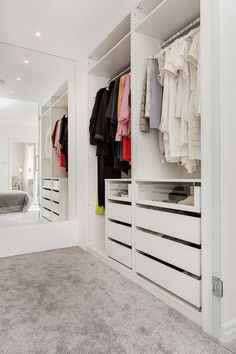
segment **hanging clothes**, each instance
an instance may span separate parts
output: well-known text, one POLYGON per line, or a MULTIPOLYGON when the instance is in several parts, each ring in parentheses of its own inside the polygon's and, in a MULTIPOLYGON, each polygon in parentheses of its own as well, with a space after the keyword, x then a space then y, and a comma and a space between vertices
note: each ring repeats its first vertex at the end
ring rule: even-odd
POLYGON ((118 124, 117 128, 116 141, 122 141, 122 137, 125 136, 130 136, 131 132, 131 111, 129 99, 130 99, 131 81, 131 75, 130 73, 123 76, 122 77, 120 81, 119 97, 118 102, 118 124))
MULTIPOLYGON (((61 153, 63 153, 65 158, 65 167, 67 172, 68 172, 68 118, 65 114, 61 120, 60 129, 60 133, 59 142, 61 145, 61 153)), ((64 161, 61 160, 61 164, 64 163, 64 161)))
POLYGON ((140 116, 140 131, 148 133, 151 128, 157 128, 160 132, 158 133, 161 158, 161 162, 176 163, 181 165, 190 173, 195 172, 201 159, 201 115, 200 92, 200 64, 199 55, 200 29, 198 28, 193 30, 182 38, 179 38, 166 48, 161 50, 155 58, 148 58, 143 88, 140 116), (163 91, 159 90, 158 85, 163 87, 163 91))
POLYGON ((121 172, 128 173, 130 166, 129 161, 123 161, 123 145, 122 134, 120 141, 116 141, 119 123, 119 119, 123 114, 123 119, 126 114, 128 118, 126 122, 128 128, 130 131, 130 113, 124 110, 130 108, 130 102, 128 102, 129 107, 125 107, 125 100, 130 100, 128 85, 126 82, 126 75, 121 77, 110 83, 109 87, 100 89, 97 94, 90 121, 89 129, 90 137, 90 145, 97 145, 97 183, 98 193, 96 207, 96 212, 99 214, 104 209, 99 209, 105 205, 105 179, 112 178, 121 178, 121 172))
POLYGON ((100 104, 105 88, 101 88, 97 93, 94 106, 93 108, 92 115, 90 121, 89 129, 90 137, 90 144, 92 145, 96 145, 95 138, 95 134, 97 121, 98 111, 99 113, 100 104))
POLYGON ((120 105, 118 108, 118 101, 120 82, 120 78, 116 79, 111 90, 110 100, 106 114, 106 119, 110 120, 111 121, 106 124, 110 124, 109 135, 110 140, 112 143, 113 147, 114 165, 114 169, 118 171, 124 172, 127 175, 130 168, 129 162, 128 164, 127 161, 123 161, 123 150, 121 156, 121 150, 123 147, 123 142, 116 142, 115 137, 116 137, 118 121, 117 119, 118 115, 118 110, 120 109, 120 105))

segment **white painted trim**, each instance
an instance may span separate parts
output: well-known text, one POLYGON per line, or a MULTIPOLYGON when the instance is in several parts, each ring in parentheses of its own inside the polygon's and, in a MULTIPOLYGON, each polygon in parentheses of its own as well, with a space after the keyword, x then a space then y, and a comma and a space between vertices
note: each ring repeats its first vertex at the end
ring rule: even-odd
POLYGON ((13 227, 1 228, 0 239, 0 258, 18 255, 64 248, 78 246, 78 221, 66 221, 66 222, 26 225, 13 227))
POLYGON ((222 335, 221 341, 224 343, 227 343, 233 340, 235 340, 236 336, 236 318, 232 320, 223 324, 222 327, 221 331, 222 335))

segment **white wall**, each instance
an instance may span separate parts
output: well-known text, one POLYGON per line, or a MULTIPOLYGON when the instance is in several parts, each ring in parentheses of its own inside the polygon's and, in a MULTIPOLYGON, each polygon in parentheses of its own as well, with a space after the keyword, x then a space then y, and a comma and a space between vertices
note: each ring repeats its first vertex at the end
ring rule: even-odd
POLYGON ((19 174, 19 168, 24 168, 25 154, 25 144, 20 142, 13 142, 12 145, 12 162, 10 160, 9 163, 12 163, 12 172, 12 176, 18 176, 19 174))
MULTIPOLYGON (((10 140, 23 141, 37 141, 38 137, 37 120, 36 124, 31 126, 22 124, 14 125, 0 124, 0 192, 8 191, 9 185, 9 144, 10 140)), ((0 117, 1 120, 1 114, 0 117)))
POLYGON ((220 163, 221 179, 221 253, 221 276, 224 283, 224 295, 221 302, 222 334, 222 340, 227 341, 236 337, 236 274, 236 196, 236 122, 236 64, 235 60, 236 54, 236 4, 235 0, 219 0, 220 9, 219 13, 220 17, 220 71, 221 75, 220 79, 221 99, 221 122, 220 126, 221 136, 221 159, 220 163))

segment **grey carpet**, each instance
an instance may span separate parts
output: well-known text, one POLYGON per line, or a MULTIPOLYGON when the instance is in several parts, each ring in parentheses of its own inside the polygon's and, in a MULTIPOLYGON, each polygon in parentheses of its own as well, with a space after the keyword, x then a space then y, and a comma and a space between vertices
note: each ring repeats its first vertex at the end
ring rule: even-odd
POLYGON ((0 260, 0 354, 52 354, 57 353, 94 354, 196 354, 230 353, 214 342, 197 326, 144 290, 79 248, 66 249, 9 258, 0 260))

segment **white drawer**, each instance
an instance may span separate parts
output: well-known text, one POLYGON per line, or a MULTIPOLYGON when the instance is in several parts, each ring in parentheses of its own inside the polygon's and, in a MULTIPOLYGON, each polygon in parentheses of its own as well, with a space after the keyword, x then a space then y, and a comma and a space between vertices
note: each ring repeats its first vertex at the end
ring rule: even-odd
POLYGON ((106 252, 108 256, 116 260, 121 263, 130 268, 132 268, 132 254, 131 249, 128 248, 117 243, 112 241, 113 240, 106 239, 106 252))
POLYGON ((52 201, 54 201, 59 202, 60 200, 60 193, 55 191, 52 191, 51 193, 51 197, 52 201))
POLYGON ((51 204, 51 210, 56 213, 59 214, 60 205, 57 203, 52 201, 51 204))
POLYGON ((60 190, 60 181, 58 180, 52 180, 52 189, 58 191, 60 190))
POLYGON ((43 184, 42 182, 43 188, 46 188, 51 189, 52 185, 52 183, 51 179, 43 179, 43 184))
POLYGON ((43 189, 42 192, 42 197, 49 199, 51 199, 51 190, 43 189))
POLYGON ((131 224, 132 222, 132 216, 131 205, 109 202, 109 200, 106 204, 106 217, 112 219, 126 223, 131 224))
POLYGON ((48 210, 44 208, 42 208, 42 216, 51 221, 52 219, 51 211, 48 210))
POLYGON ((201 250, 181 243, 177 242, 155 235, 136 229, 135 232, 135 243, 136 249, 175 266, 198 276, 202 275, 201 274, 201 250))
POLYGON ((50 210, 51 210, 51 200, 46 199, 42 198, 42 206, 50 210))
POLYGON ((48 223, 51 222, 51 221, 42 216, 42 219, 41 219, 44 223, 48 223))
POLYGON ((61 221, 59 219, 59 215, 56 214, 52 212, 52 222, 56 222, 61 221))
POLYGON ((136 252, 135 261, 135 268, 136 272, 140 274, 154 282, 164 288, 188 302, 199 308, 201 307, 201 281, 194 278, 167 266, 136 252))
POLYGON ((125 244, 131 246, 132 242, 132 235, 131 228, 130 226, 126 226, 112 221, 106 220, 106 237, 112 238, 125 244))
POLYGON ((201 244, 201 237, 200 233, 201 225, 201 219, 197 217, 172 213, 156 210, 146 208, 136 207, 135 210, 136 226, 152 231, 169 236, 197 244, 201 244))

